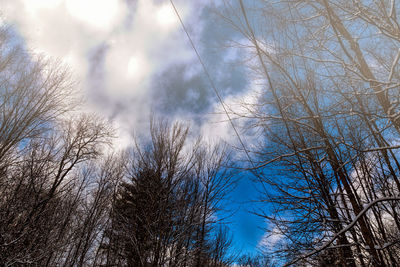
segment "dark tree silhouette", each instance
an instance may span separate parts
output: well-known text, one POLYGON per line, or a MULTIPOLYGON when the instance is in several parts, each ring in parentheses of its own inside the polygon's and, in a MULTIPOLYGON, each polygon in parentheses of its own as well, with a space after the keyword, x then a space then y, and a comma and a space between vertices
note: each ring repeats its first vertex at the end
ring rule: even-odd
POLYGON ((137 145, 127 169, 127 180, 123 182, 119 188, 113 204, 110 227, 105 232, 106 241, 103 246, 106 257, 106 266, 120 265, 125 266, 226 266, 227 249, 230 244, 227 232, 222 227, 216 228, 219 223, 213 218, 218 210, 220 201, 232 187, 231 173, 224 169, 224 152, 218 148, 210 150, 199 142, 195 144, 190 152, 184 154, 184 149, 188 128, 177 123, 171 127, 162 121, 158 124, 152 124, 151 130, 152 142, 146 149, 137 145))

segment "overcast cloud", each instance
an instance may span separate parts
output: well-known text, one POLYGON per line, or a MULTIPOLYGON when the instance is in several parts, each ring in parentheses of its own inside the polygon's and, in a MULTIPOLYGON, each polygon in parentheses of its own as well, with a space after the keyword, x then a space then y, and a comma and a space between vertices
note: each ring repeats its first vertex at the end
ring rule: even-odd
MULTIPOLYGON (((18 0, 9 1, 1 0, 4 20, 12 25, 25 41, 27 47, 37 53, 42 53, 62 60, 68 65, 79 82, 81 91, 89 101, 85 109, 93 110, 113 120, 119 129, 120 134, 125 141, 133 130, 137 133, 143 128, 147 129, 147 123, 151 113, 166 115, 173 119, 178 118, 189 121, 195 127, 199 127, 206 136, 212 127, 208 126, 222 120, 220 115, 210 115, 221 111, 214 93, 182 29, 169 1, 149 0, 18 0)), ((190 1, 176 0, 176 5, 200 52, 221 94, 225 98, 243 94, 247 83, 244 68, 235 63, 240 55, 240 50, 224 48, 228 40, 237 38, 236 33, 225 26, 216 13, 215 5, 208 1, 190 1)), ((229 124, 219 124, 211 135, 217 137, 230 138, 229 124)))

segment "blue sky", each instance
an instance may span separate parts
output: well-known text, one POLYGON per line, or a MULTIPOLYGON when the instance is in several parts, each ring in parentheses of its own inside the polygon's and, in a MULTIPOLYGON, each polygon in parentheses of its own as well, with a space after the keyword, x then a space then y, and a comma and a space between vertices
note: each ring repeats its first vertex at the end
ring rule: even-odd
MULTIPOLYGON (((116 142, 115 147, 124 148, 131 144, 133 134, 137 135, 146 134, 151 113, 189 122, 193 132, 202 134, 206 139, 221 140, 232 145, 237 145, 237 139, 195 55, 169 2, 164 0, 0 0, 0 9, 2 13, 2 23, 10 24, 23 41, 28 49, 37 54, 42 54, 62 61, 71 69, 73 77, 78 83, 78 93, 87 100, 82 110, 96 112, 110 119, 117 130, 119 137, 116 142)), ((256 86, 248 75, 248 70, 242 61, 246 56, 246 50, 230 47, 231 41, 240 42, 243 38, 228 25, 217 13, 222 10, 222 2, 214 1, 193 1, 175 0, 176 5, 194 41, 197 46, 218 89, 225 102, 236 112, 240 112, 240 101, 251 99, 256 86)), ((234 249, 254 254, 263 237, 262 227, 266 226, 262 219, 250 213, 262 207, 251 201, 257 199, 256 185, 251 181, 250 174, 244 173, 235 189, 229 197, 226 208, 237 211, 229 220, 234 239, 234 249)), ((244 131, 241 136, 250 147, 253 137, 244 131)), ((235 121, 239 128, 244 124, 240 121, 235 121)), ((237 160, 244 160, 239 154, 237 160)))

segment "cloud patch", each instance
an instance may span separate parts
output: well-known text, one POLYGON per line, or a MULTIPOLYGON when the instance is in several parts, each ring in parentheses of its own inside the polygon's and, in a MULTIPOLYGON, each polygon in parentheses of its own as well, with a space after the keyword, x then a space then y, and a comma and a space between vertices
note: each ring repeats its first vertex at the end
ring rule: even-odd
MULTIPOLYGON (((6 2, 4 8, 5 20, 13 25, 24 39, 27 47, 37 53, 42 53, 61 60, 70 66, 80 84, 81 91, 89 101, 86 109, 93 110, 124 125, 124 131, 145 128, 141 123, 147 123, 151 112, 160 113, 176 119, 190 115, 200 125, 209 121, 209 113, 213 111, 218 103, 214 92, 183 31, 174 11, 168 2, 155 0, 82 0, 16 0, 6 2)), ((232 97, 243 91, 247 84, 246 76, 242 66, 232 64, 241 56, 239 52, 223 48, 224 41, 237 37, 212 10, 213 2, 205 1, 191 3, 181 0, 176 0, 175 4, 206 64, 212 78, 222 97, 232 97)))

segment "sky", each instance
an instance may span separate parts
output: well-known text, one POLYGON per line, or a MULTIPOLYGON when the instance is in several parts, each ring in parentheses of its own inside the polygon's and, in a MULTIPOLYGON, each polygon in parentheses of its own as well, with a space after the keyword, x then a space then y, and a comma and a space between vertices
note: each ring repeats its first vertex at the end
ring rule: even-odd
MULTIPOLYGON (((95 112, 111 120, 117 130, 118 138, 115 146, 124 148, 133 142, 132 136, 144 134, 148 131, 150 114, 164 116, 172 120, 182 120, 190 123, 192 131, 216 141, 220 139, 232 145, 237 145, 237 139, 205 74, 168 0, 0 0, 1 23, 7 23, 20 38, 27 49, 38 55, 44 55, 59 60, 68 66, 78 84, 79 93, 88 101, 82 109, 95 112)), ((238 102, 251 98, 255 87, 242 60, 246 52, 242 49, 231 47, 232 42, 240 41, 242 37, 229 26, 217 13, 223 8, 219 1, 197 0, 175 0, 175 4, 223 100, 233 109, 239 109, 238 102)), ((267 227, 262 219, 248 212, 257 210, 257 205, 250 201, 257 199, 256 185, 252 183, 249 174, 244 174, 231 194, 226 208, 236 212, 229 218, 235 249, 245 253, 255 253, 259 245, 269 241, 264 238, 262 227, 267 227)), ((241 133, 245 143, 251 145, 251 136, 241 133)), ((240 129, 241 121, 235 121, 240 129)))

